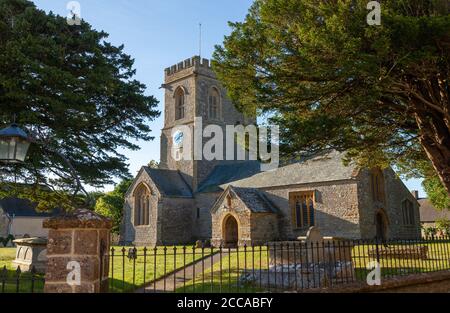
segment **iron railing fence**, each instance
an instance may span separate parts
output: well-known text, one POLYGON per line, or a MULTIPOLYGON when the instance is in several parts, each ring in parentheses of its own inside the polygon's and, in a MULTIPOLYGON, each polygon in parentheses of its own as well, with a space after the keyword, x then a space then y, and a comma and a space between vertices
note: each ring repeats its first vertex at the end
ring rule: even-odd
MULTIPOLYGON (((365 282, 377 262, 380 266, 382 279, 397 277, 420 273, 450 271, 450 237, 431 238, 412 240, 391 240, 384 242, 373 240, 326 240, 322 242, 278 242, 261 245, 250 245, 239 247, 174 246, 170 247, 113 247, 106 253, 101 261, 109 271, 109 292, 131 292, 154 293, 164 292, 215 293, 240 293, 302 291, 318 288, 340 287, 357 282, 365 282)), ((33 267, 30 271, 23 271, 19 268, 15 269, 11 266, 0 267, 0 293, 29 293, 44 292, 44 274, 37 273, 33 267)))
POLYGON ((5 264, 0 270, 0 293, 39 293, 43 292, 44 282, 45 281, 44 274, 38 273, 33 265, 29 271, 22 271, 20 266, 15 269, 8 268, 5 264))
POLYGON ((109 292, 197 292, 201 293, 212 292, 217 293, 236 292, 241 293, 299 291, 309 289, 342 286, 360 281, 365 282, 368 276, 379 263, 382 279, 415 274, 450 270, 450 237, 437 237, 411 240, 391 240, 383 242, 375 240, 326 240, 322 242, 277 242, 264 245, 249 245, 235 248, 227 247, 185 246, 163 247, 114 247, 105 258, 109 258, 109 292))

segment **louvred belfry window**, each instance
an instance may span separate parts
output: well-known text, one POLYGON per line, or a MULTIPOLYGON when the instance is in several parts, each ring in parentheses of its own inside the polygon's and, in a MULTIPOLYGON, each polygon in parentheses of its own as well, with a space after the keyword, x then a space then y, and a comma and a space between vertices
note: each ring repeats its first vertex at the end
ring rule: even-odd
POLYGON ((175 96, 175 107, 176 105, 175 112, 175 119, 178 120, 183 119, 185 116, 185 96, 184 92, 182 88, 178 88, 176 91, 175 96))

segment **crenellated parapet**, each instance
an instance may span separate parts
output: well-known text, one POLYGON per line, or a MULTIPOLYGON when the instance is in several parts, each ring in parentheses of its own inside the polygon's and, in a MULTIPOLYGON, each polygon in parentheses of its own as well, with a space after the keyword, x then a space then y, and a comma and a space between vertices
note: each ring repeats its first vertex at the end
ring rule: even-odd
POLYGON ((205 58, 201 59, 198 55, 193 57, 185 60, 165 69, 165 72, 166 78, 186 69, 194 68, 202 68, 211 69, 211 67, 210 60, 205 58))

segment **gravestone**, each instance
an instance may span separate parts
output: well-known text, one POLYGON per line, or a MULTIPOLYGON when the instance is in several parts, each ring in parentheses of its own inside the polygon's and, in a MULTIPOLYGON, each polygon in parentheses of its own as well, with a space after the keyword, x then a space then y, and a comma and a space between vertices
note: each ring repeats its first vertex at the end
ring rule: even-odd
POLYGON ((324 244, 324 240, 318 227, 314 226, 311 226, 307 233, 305 244, 306 242, 306 249, 307 249, 306 253, 308 262, 313 264, 320 263, 325 261, 325 257, 329 254, 324 244))
POLYGON ((315 243, 313 244, 319 243, 323 243, 324 241, 323 237, 318 227, 314 226, 313 226, 311 227, 310 227, 307 233, 306 240, 307 243, 315 243))
POLYGON ((14 261, 11 262, 14 268, 20 267, 21 271, 29 271, 33 267, 40 273, 44 273, 46 269, 47 257, 46 258, 47 239, 41 238, 24 238, 12 241, 16 244, 16 256, 14 261))

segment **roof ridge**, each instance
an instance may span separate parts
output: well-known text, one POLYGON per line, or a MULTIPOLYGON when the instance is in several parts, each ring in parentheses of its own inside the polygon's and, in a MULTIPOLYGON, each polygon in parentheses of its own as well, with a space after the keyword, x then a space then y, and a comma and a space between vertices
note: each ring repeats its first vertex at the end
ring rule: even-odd
POLYGON ((177 172, 181 179, 187 187, 192 195, 193 195, 193 191, 191 187, 185 179, 181 173, 180 169, 179 171, 178 169, 177 172))

